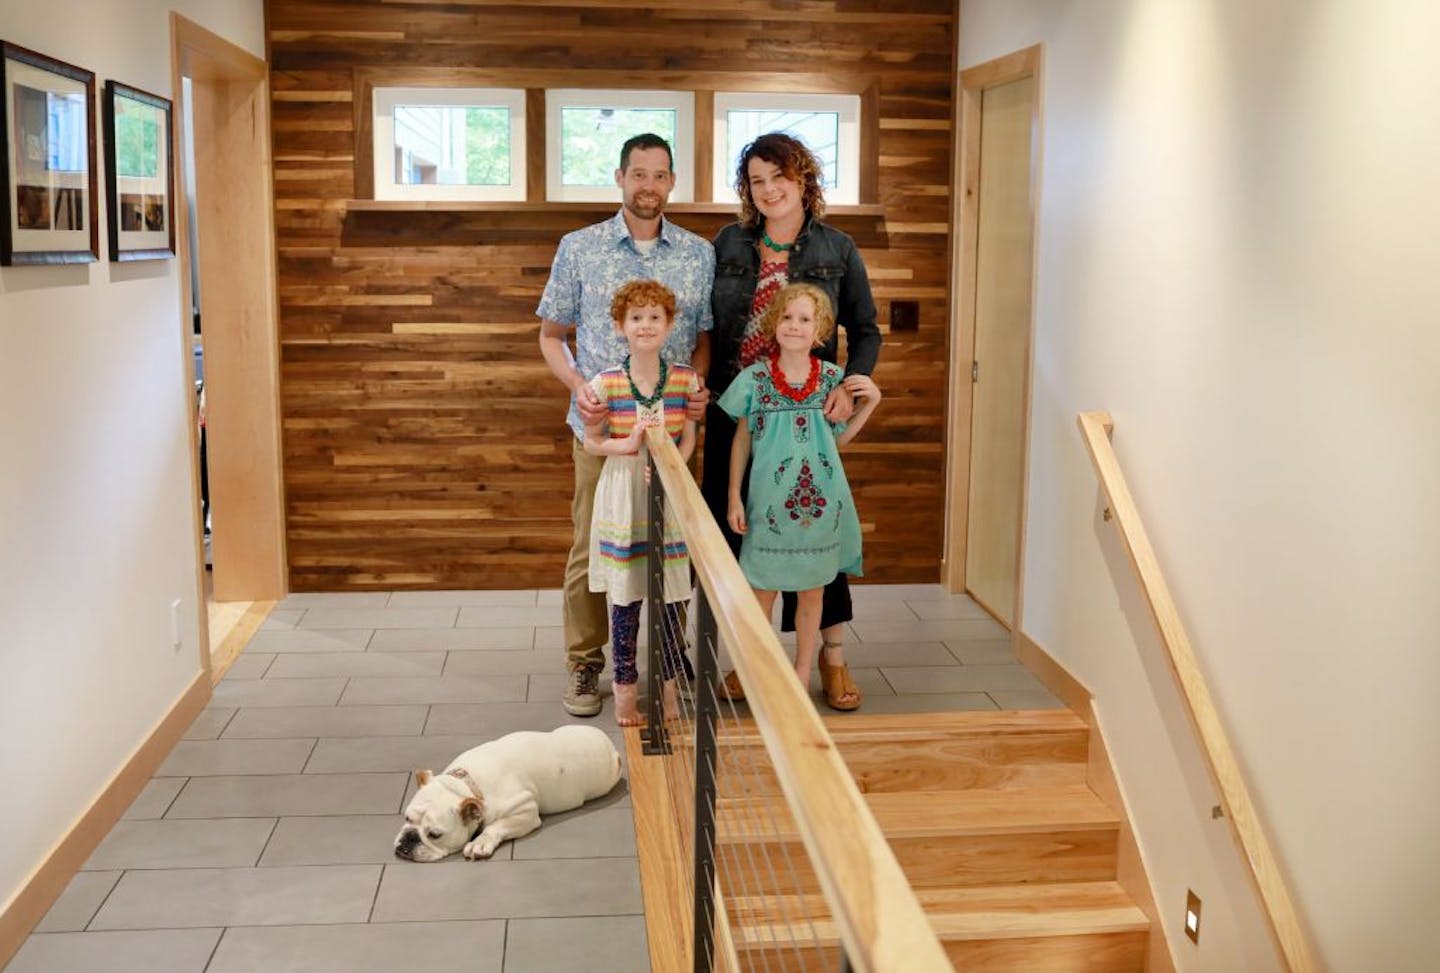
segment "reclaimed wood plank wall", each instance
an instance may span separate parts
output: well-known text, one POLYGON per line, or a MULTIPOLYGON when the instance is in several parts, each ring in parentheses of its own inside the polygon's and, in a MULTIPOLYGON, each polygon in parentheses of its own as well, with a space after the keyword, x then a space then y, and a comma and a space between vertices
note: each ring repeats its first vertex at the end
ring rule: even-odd
MULTIPOLYGON (((941 561, 949 277, 954 0, 653 0, 649 3, 457 0, 268 0, 288 555, 292 590, 558 587, 570 538, 571 468, 564 393, 539 358, 535 309, 560 235, 613 213, 614 207, 534 204, 500 212, 449 209, 365 210, 351 203, 368 195, 365 99, 368 86, 453 75, 458 83, 500 83, 518 87, 643 87, 712 90, 814 90, 815 79, 830 79, 827 90, 869 92, 870 193, 883 210, 833 220, 856 238, 870 273, 886 341, 876 377, 887 395, 879 414, 845 456, 866 533, 866 581, 936 582, 941 561), (889 334, 891 300, 918 301, 919 330, 889 334)), ((733 217, 697 207, 672 218, 708 238, 733 217)))

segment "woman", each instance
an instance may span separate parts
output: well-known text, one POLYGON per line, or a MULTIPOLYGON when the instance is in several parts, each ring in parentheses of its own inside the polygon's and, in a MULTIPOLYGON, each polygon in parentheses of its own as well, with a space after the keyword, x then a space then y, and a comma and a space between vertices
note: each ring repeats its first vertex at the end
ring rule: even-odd
MULTIPOLYGON (((787 282, 810 282, 826 292, 839 326, 845 330, 847 349, 846 375, 869 375, 876 364, 881 338, 867 275, 852 238, 821 221, 825 211, 820 163, 803 143, 780 132, 760 136, 741 152, 734 185, 741 202, 740 220, 723 228, 715 238, 716 276, 711 298, 714 318, 711 361, 707 382, 712 398, 706 414, 702 493, 734 552, 739 553, 740 539, 727 526, 729 468, 735 422, 715 403, 740 371, 774 351, 759 323, 774 296, 787 282)), ((838 675, 839 685, 826 686, 826 702, 835 709, 854 710, 862 700, 843 662, 843 635, 853 614, 846 576, 842 573, 825 587, 821 615, 822 659, 838 675)), ((843 387, 826 399, 825 415, 832 420, 849 419, 854 402, 843 387)), ((794 630, 795 599, 787 593, 782 609, 782 630, 794 630)), ((816 353, 823 361, 836 361, 837 334, 833 333, 816 353)), ((721 696, 744 698, 733 672, 721 688, 721 696)))

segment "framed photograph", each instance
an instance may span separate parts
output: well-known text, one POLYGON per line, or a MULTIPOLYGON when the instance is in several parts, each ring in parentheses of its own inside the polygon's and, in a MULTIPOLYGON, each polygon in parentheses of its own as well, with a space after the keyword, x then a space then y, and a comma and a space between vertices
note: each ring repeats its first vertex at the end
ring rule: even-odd
POLYGON ((172 105, 169 100, 111 80, 106 82, 104 110, 109 250, 111 262, 172 257, 175 252, 174 187, 172 145, 172 105))
POLYGON ((0 265, 76 263, 98 260, 95 88, 94 73, 5 42, 0 42, 0 77, 4 77, 0 101, 0 125, 5 133, 0 169, 4 184, 0 205, 0 265))

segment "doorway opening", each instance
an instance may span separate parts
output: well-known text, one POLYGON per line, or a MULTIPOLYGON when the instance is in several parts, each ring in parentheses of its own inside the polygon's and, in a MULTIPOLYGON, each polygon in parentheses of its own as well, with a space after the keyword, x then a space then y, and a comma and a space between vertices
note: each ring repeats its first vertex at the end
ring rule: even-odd
POLYGON ((180 209, 183 304, 195 324, 186 341, 197 364, 197 424, 194 454, 196 494, 202 505, 199 536, 201 579, 209 619, 204 663, 217 680, 286 589, 283 483, 281 477, 278 328, 275 291, 275 257, 270 167, 268 70, 264 61, 172 12, 172 90, 179 95, 180 185, 189 205, 180 209))
POLYGON ((1035 46, 961 72, 961 114, 958 186, 960 243, 953 275, 958 314, 952 343, 944 583, 952 592, 966 592, 1012 632, 1018 627, 1022 604, 1025 501, 1031 388, 1035 219, 1038 199, 1040 47, 1035 46))

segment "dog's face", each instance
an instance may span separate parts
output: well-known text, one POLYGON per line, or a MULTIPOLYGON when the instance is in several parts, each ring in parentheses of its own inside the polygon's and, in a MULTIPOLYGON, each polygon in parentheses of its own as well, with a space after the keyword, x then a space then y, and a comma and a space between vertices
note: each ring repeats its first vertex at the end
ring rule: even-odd
POLYGON ((435 777, 427 770, 416 771, 418 790, 405 812, 405 823, 397 836, 394 847, 395 856, 417 862, 437 862, 462 849, 479 831, 483 823, 484 805, 464 778, 448 774, 435 777))

